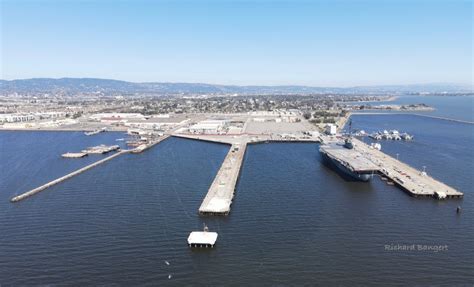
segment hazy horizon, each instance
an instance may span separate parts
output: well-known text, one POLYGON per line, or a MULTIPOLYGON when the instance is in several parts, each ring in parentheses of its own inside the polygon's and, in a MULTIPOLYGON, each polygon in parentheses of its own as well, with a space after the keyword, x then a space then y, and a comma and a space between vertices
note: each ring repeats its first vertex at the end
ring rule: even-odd
POLYGON ((42 77, 28 78, 0 79, 6 81, 23 81, 30 80, 51 79, 55 80, 68 79, 79 79, 83 80, 88 79, 111 81, 119 81, 132 83, 139 84, 156 83, 173 84, 197 84, 223 86, 305 86, 310 87, 333 88, 353 88, 357 87, 398 86, 406 86, 429 85, 443 85, 466 86, 473 87, 473 84, 469 83, 441 82, 412 83, 407 84, 401 83, 392 83, 368 85, 356 85, 322 86, 313 85, 287 84, 277 84, 273 85, 269 84, 228 84, 209 82, 195 82, 173 81, 162 81, 158 80, 144 81, 143 82, 137 81, 133 81, 125 79, 102 78, 88 77, 71 77, 65 76, 63 77, 42 77))

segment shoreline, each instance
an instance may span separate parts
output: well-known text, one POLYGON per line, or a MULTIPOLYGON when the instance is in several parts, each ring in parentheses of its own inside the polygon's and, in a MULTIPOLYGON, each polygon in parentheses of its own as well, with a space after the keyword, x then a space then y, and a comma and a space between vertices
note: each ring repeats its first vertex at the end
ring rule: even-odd
MULTIPOLYGON (((74 129, 68 129, 60 128, 56 129, 52 128, 48 129, 43 129, 23 128, 1 128, 0 126, 0 132, 3 131, 20 131, 31 132, 35 131, 42 132, 86 132, 91 130, 89 129, 82 129, 84 128, 78 129, 80 128, 74 129)), ((118 129, 116 130, 107 130, 107 132, 127 132, 127 129, 120 130, 118 129)))
MULTIPOLYGON (((380 106, 373 106, 370 108, 363 109, 357 111, 378 111, 397 112, 407 112, 405 113, 414 112, 429 112, 436 111, 436 108, 430 106, 428 107, 424 107, 405 109, 400 109, 380 108, 380 106)), ((396 105, 398 107, 402 107, 397 105, 396 105)))
POLYGON ((345 116, 340 118, 336 124, 337 125, 337 129, 340 133, 343 130, 347 122, 353 113, 349 111, 345 116))

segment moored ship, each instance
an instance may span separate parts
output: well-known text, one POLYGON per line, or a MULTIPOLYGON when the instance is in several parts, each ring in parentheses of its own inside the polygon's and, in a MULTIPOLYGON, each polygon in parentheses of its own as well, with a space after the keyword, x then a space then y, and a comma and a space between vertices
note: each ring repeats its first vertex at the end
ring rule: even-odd
POLYGON ((352 180, 361 181, 365 182, 370 180, 378 169, 378 167, 370 161, 360 155, 358 151, 354 150, 352 142, 347 139, 344 145, 332 144, 321 146, 319 150, 322 155, 324 161, 329 165, 345 176, 352 180))

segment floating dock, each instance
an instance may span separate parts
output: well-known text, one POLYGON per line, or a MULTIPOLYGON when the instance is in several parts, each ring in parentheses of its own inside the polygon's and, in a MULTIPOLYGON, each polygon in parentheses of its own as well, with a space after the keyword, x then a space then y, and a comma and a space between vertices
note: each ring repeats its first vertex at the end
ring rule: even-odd
POLYGON ((209 232, 208 226, 204 225, 204 230, 202 231, 195 231, 190 233, 187 240, 189 247, 214 247, 215 243, 217 239, 218 235, 216 232, 209 232))
POLYGON ((61 155, 62 157, 67 158, 80 158, 84 157, 88 155, 89 154, 81 152, 77 153, 73 153, 70 152, 66 153, 65 153, 61 155))
POLYGON ((98 146, 90 147, 86 149, 81 151, 82 153, 91 154, 103 154, 108 153, 112 151, 119 150, 121 146, 117 145, 108 146, 106 145, 100 145, 98 146))
POLYGON ((247 144, 246 140, 232 144, 232 145, 217 174, 209 189, 207 194, 202 203, 199 209, 199 214, 214 215, 228 215, 234 195, 235 189, 246 150, 247 144))

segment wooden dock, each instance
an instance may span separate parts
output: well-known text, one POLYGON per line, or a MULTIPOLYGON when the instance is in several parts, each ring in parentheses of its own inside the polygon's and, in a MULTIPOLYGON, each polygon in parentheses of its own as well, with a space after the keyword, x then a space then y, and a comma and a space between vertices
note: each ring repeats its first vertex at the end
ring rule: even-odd
POLYGON ((243 140, 232 145, 217 174, 209 189, 207 194, 202 203, 199 209, 199 214, 214 215, 228 215, 230 211, 230 207, 232 203, 237 182, 239 176, 245 153, 247 145, 247 141, 243 140))

